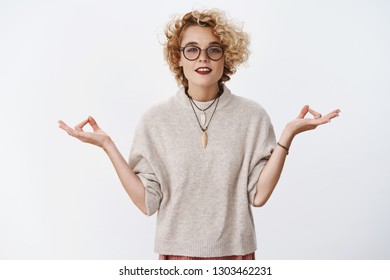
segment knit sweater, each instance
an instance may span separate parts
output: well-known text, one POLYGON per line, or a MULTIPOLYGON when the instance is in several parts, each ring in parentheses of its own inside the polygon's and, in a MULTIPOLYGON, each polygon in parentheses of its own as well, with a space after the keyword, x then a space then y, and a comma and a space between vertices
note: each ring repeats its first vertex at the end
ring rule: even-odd
MULTIPOLYGON (((259 176, 275 145, 275 137, 273 127, 265 110, 256 102, 235 95, 225 86, 214 115, 207 130, 208 142, 206 149, 202 145, 202 133, 189 99, 182 88, 171 98, 154 106, 143 115, 135 133, 129 160, 129 165, 140 178, 144 186, 147 215, 152 215, 158 211, 157 218, 155 240, 155 253, 167 255, 180 255, 198 257, 215 257, 233 255, 244 255, 257 250, 255 228, 251 209, 259 176)), ((216 102, 206 112, 207 124, 210 119, 216 102)), ((212 101, 195 103, 201 108, 206 108, 212 101)), ((194 109, 199 118, 199 109, 194 109)))

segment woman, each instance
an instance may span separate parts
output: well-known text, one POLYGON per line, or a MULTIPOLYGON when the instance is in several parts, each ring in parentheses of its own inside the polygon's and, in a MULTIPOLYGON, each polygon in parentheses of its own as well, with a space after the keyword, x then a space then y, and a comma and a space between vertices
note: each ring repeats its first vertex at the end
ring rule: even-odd
POLYGON ((225 84, 236 69, 248 56, 248 37, 242 30, 227 20, 223 13, 217 10, 191 12, 170 22, 166 29, 167 43, 164 49, 165 57, 181 89, 168 100, 154 106, 145 113, 136 131, 128 164, 124 159, 109 136, 103 132, 93 118, 89 117, 72 129, 60 120, 60 127, 70 135, 80 140, 103 148, 112 162, 125 189, 136 206, 148 216, 158 211, 155 245, 155 252, 160 254, 160 259, 255 259, 256 237, 252 213, 250 205, 257 207, 263 206, 271 195, 278 181, 293 138, 298 134, 326 123, 339 115, 340 110, 335 110, 324 116, 307 106, 303 107, 297 118, 287 124, 277 144, 271 122, 265 110, 255 102, 232 94, 225 84), (85 124, 90 124, 94 132, 83 132, 85 124), (308 113, 312 114, 314 118, 304 118, 308 113))

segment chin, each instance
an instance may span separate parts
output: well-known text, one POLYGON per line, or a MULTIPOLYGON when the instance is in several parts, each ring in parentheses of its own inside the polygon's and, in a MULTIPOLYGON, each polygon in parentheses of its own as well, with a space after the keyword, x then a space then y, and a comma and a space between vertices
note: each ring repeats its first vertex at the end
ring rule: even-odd
POLYGON ((189 85, 193 85, 199 87, 206 87, 215 86, 213 85, 218 84, 219 79, 214 79, 216 78, 211 79, 207 77, 200 77, 200 80, 199 78, 195 79, 189 80, 189 85))

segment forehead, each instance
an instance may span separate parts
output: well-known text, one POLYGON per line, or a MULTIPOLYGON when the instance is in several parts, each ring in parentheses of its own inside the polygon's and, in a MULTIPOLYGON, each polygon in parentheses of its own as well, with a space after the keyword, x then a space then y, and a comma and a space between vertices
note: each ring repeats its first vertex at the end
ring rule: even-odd
POLYGON ((185 45, 186 44, 190 42, 195 42, 199 44, 200 45, 205 44, 209 45, 208 44, 212 42, 220 42, 219 38, 213 33, 213 29, 211 27, 193 26, 189 26, 184 30, 182 34, 181 43, 185 45))

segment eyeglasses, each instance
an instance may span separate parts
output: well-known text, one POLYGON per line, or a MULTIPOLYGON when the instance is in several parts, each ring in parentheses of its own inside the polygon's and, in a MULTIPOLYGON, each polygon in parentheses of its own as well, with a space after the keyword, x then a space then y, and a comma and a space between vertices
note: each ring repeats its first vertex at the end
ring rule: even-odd
MULTIPOLYGON (((178 50, 182 51, 185 58, 190 61, 194 61, 194 60, 198 59, 202 51, 202 49, 196 46, 185 46, 187 47, 182 47, 178 50)), ((223 56, 224 54, 224 50, 225 49, 220 46, 211 46, 205 49, 207 57, 211 60, 216 61, 220 60, 223 56)))

